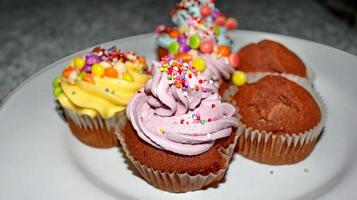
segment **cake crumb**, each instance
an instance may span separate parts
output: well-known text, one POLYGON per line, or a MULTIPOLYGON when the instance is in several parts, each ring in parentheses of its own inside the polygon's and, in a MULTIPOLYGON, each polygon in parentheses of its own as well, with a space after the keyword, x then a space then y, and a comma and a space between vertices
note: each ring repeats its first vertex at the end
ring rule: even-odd
POLYGON ((310 172, 309 171, 309 169, 305 168, 304 171, 306 173, 310 172))

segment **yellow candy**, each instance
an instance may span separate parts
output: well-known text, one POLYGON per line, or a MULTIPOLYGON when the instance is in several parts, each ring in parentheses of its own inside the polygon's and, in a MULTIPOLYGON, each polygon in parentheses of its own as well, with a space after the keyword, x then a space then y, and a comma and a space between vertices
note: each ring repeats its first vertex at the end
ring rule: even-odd
POLYGON ((205 65, 205 61, 203 59, 199 58, 195 59, 192 61, 192 66, 194 67, 200 72, 204 71, 205 67, 206 67, 205 65))
POLYGON ((245 72, 241 71, 234 71, 232 75, 232 81, 235 85, 240 86, 245 84, 247 80, 247 76, 245 72))
POLYGON ((104 73, 104 68, 99 64, 97 63, 93 65, 91 71, 95 76, 102 76, 104 73))
POLYGON ((134 82, 134 78, 133 75, 127 72, 122 75, 122 79, 129 82, 134 82))
POLYGON ((77 68, 81 69, 85 64, 85 60, 81 57, 76 57, 73 61, 73 65, 77 68))

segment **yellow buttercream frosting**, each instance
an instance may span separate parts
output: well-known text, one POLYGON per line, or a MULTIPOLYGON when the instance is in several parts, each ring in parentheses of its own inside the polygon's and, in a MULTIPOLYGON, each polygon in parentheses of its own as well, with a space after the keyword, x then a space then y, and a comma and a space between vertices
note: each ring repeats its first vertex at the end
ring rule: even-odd
POLYGON ((146 65, 136 60, 134 61, 130 61, 122 62, 126 68, 122 71, 118 71, 118 77, 108 77, 104 75, 100 76, 85 73, 86 76, 90 76, 92 81, 88 81, 84 78, 79 76, 81 70, 73 69, 74 72, 70 71, 68 77, 62 77, 55 89, 60 90, 55 96, 62 106, 65 108, 73 110, 80 115, 87 115, 91 117, 97 116, 98 114, 105 119, 111 118, 113 116, 117 113, 124 110, 132 97, 137 91, 141 89, 150 78, 150 76, 142 72, 146 67, 146 65), (130 74, 131 79, 126 81, 122 73, 130 74))

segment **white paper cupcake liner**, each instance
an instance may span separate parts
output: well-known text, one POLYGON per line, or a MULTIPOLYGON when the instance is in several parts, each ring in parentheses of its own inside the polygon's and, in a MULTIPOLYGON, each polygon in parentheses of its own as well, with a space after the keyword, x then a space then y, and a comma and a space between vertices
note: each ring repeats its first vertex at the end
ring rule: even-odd
MULTIPOLYGON (((298 133, 275 135, 270 132, 256 130, 244 124, 240 121, 240 126, 239 128, 242 133, 238 141, 238 153, 250 159, 260 162, 270 164, 290 164, 298 162, 307 157, 313 149, 322 131, 322 129, 325 125, 327 118, 327 108, 321 96, 312 88, 310 83, 305 79, 295 75, 272 73, 257 73, 248 82, 252 83, 267 75, 273 75, 282 76, 296 83, 301 86, 309 92, 318 105, 321 113, 321 120, 315 127, 307 131, 298 133)), ((238 92, 239 88, 235 86, 231 86, 227 91, 224 96, 225 99, 234 104, 234 101, 229 97, 238 92)), ((239 113, 239 108, 237 108, 237 109, 239 113)))
POLYGON ((98 115, 93 118, 87 115, 78 115, 74 110, 64 108, 64 114, 67 122, 68 122, 72 132, 75 136, 83 142, 90 146, 101 148, 107 148, 117 146, 118 144, 115 134, 115 131, 119 131, 126 122, 128 120, 124 111, 119 112, 109 119, 105 119, 98 115))
POLYGON ((193 176, 186 173, 179 173, 173 172, 171 173, 159 171, 142 164, 131 155, 128 149, 124 138, 120 132, 116 132, 116 134, 128 159, 130 160, 141 175, 145 180, 156 188, 170 192, 176 192, 174 193, 193 191, 205 188, 216 183, 220 182, 223 178, 228 168, 229 163, 231 159, 240 133, 237 128, 236 135, 234 138, 233 143, 226 148, 221 147, 218 150, 226 161, 225 167, 221 169, 216 173, 211 173, 207 175, 203 175, 199 174, 193 176))
POLYGON ((293 79, 301 79, 299 80, 308 83, 306 84, 312 85, 316 78, 315 72, 310 67, 306 66, 306 72, 307 78, 302 77, 294 74, 286 73, 268 72, 247 72, 247 82, 249 83, 254 82, 267 75, 278 75, 286 77, 286 76, 291 77, 297 76, 293 79))

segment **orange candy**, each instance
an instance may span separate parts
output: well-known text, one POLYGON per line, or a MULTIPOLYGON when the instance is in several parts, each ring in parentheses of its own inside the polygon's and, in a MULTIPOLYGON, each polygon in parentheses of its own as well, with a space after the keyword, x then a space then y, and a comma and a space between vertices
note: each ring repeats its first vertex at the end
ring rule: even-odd
POLYGON ((82 80, 90 83, 95 84, 95 83, 94 79, 90 76, 87 75, 83 77, 82 80))
POLYGON ((118 73, 117 72, 114 68, 110 67, 109 68, 105 68, 104 72, 104 76, 106 76, 112 78, 116 78, 118 77, 118 73))
POLYGON ((231 53, 230 49, 229 47, 224 45, 220 45, 219 47, 218 45, 217 52, 218 53, 222 55, 222 56, 226 56, 226 57, 230 55, 231 53))
POLYGON ((186 62, 188 62, 192 60, 192 55, 188 53, 182 53, 175 56, 176 59, 181 59, 186 62))
POLYGON ((177 38, 179 36, 179 32, 175 29, 173 29, 173 30, 169 32, 169 36, 172 38, 177 38))
POLYGON ((62 73, 63 77, 68 78, 71 71, 72 72, 74 69, 74 67, 70 66, 66 68, 65 68, 62 73))
POLYGON ((141 56, 140 55, 138 59, 141 64, 146 65, 146 61, 145 57, 141 56))

